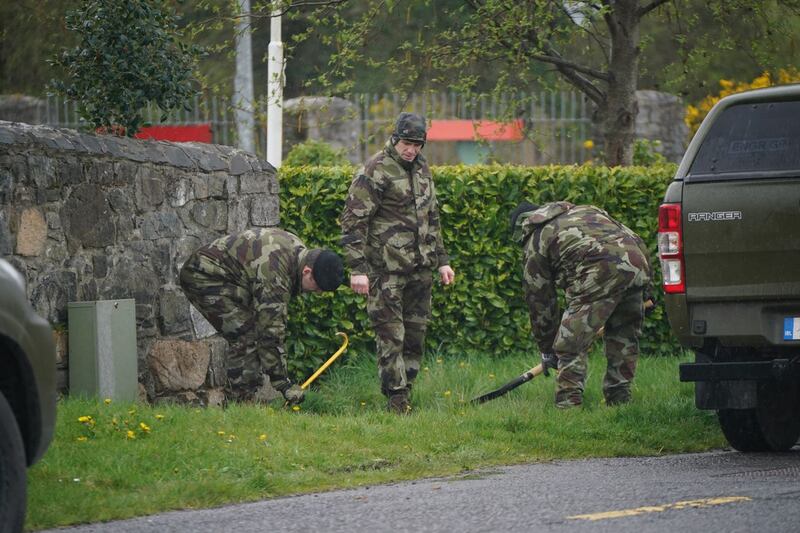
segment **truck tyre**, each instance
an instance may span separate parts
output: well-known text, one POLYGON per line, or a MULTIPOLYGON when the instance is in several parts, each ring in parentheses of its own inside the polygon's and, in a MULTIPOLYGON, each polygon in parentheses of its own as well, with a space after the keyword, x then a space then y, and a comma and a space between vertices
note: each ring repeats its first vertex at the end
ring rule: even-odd
POLYGON ((756 408, 739 410, 731 409, 718 410, 718 417, 723 434, 734 449, 743 452, 787 451, 797 443, 800 434, 800 401, 797 384, 778 384, 765 382, 758 385, 758 404, 756 408))
POLYGON ((14 415, 4 395, 0 392, 0 533, 17 533, 23 530, 26 508, 26 461, 23 441, 14 415))

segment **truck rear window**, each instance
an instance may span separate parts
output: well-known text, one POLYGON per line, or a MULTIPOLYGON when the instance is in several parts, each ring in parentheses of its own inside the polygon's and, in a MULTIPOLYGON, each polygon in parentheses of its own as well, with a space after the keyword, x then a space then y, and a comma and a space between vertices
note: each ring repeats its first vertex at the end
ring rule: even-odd
POLYGON ((800 102, 796 101, 741 104, 727 108, 714 122, 689 170, 687 180, 702 180, 743 177, 764 177, 783 176, 796 171, 800 174, 800 102))

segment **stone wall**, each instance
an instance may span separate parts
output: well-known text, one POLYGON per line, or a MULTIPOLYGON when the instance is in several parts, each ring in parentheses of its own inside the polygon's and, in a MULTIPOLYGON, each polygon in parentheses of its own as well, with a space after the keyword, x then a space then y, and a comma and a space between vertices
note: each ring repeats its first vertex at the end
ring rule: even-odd
POLYGON ((135 298, 140 392, 151 401, 163 398, 176 398, 199 404, 220 402, 221 368, 226 344, 188 302, 176 282, 178 270, 190 252, 219 235, 252 226, 273 226, 279 223, 278 185, 273 166, 253 155, 227 146, 149 141, 84 134, 69 130, 0 121, 0 252, 26 276, 28 293, 34 308, 62 331, 67 322, 67 302, 135 298))
POLYGON ((284 152, 286 153, 295 145, 310 139, 325 142, 335 149, 343 151, 350 162, 356 164, 360 163, 359 142, 360 121, 357 108, 350 102, 338 97, 300 97, 284 101, 284 120, 283 124, 284 152))
POLYGON ((16 94, 10 95, 0 95, 0 121, 4 120, 15 122, 22 122, 30 124, 40 124, 45 121, 46 113, 46 102, 42 99, 31 96, 16 94))
POLYGON ((659 152, 669 161, 678 163, 683 156, 689 140, 689 127, 684 123, 685 105, 679 97, 668 93, 650 90, 638 90, 636 94, 639 111, 636 120, 636 138, 660 142, 659 152))

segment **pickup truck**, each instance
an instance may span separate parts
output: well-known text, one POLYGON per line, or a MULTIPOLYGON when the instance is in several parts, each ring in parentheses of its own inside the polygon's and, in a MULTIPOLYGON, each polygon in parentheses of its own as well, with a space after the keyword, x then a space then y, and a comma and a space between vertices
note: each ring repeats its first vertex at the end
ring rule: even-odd
POLYGON ((0 533, 15 533, 23 530, 26 507, 26 468, 34 464, 47 450, 54 432, 57 393, 56 382, 56 354, 52 328, 48 322, 36 314, 28 301, 22 275, 5 260, 0 259, 0 533))
POLYGON ((690 143, 660 206, 658 239, 666 309, 671 328, 683 346, 694 350, 696 362, 680 364, 680 381, 694 382, 696 407, 716 411, 723 434, 734 449, 745 452, 789 450, 800 437, 800 84, 744 92, 723 98, 712 108, 690 143))

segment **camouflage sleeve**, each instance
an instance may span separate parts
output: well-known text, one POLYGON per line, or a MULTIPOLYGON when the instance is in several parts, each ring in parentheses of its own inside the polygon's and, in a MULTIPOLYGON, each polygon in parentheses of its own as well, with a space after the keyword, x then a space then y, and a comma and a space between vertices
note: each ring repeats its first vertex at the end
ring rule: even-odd
POLYGON ((344 250, 345 259, 353 275, 367 274, 367 265, 365 252, 371 216, 377 211, 381 197, 381 190, 371 178, 361 171, 351 183, 343 211, 340 218, 342 233, 341 243, 344 250))
POLYGON ((288 315, 288 305, 291 294, 289 276, 280 269, 273 270, 265 274, 259 273, 253 287, 253 302, 256 315, 256 336, 258 340, 258 347, 259 357, 266 372, 273 383, 279 380, 286 379, 288 375, 287 371, 284 345, 288 315))
POLYGON ((560 321, 560 313, 554 279, 547 258, 533 252, 526 255, 523 277, 523 285, 525 292, 525 297, 529 310, 532 335, 542 353, 552 352, 560 321))
POLYGON ((449 256, 445 248, 443 241, 438 203, 435 192, 435 187, 431 179, 431 185, 432 189, 431 193, 432 197, 432 202, 429 222, 431 230, 432 230, 436 237, 436 251, 438 266, 449 265, 449 256))

